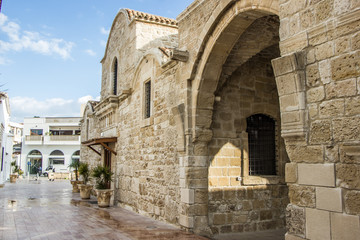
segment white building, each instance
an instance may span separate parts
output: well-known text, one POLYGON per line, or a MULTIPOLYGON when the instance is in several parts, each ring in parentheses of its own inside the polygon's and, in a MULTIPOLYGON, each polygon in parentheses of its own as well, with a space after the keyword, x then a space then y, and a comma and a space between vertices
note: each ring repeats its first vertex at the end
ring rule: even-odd
POLYGON ((6 93, 0 91, 0 155, 1 162, 0 163, 0 184, 2 184, 8 179, 11 172, 11 166, 10 166, 12 159, 12 153, 13 149, 12 140, 13 136, 10 132, 9 124, 10 122, 10 110, 9 99, 6 93))
POLYGON ((18 166, 20 166, 21 160, 21 150, 23 131, 23 124, 21 123, 10 122, 10 134, 12 134, 13 135, 12 140, 13 146, 12 161, 15 161, 18 166))
POLYGON ((21 167, 26 173, 35 174, 38 172, 41 166, 43 172, 50 165, 54 167, 56 172, 68 172, 69 170, 68 165, 75 159, 79 159, 80 155, 80 127, 79 125, 80 117, 33 117, 33 118, 24 118, 24 127, 23 132, 24 138, 22 144, 21 163, 21 167))

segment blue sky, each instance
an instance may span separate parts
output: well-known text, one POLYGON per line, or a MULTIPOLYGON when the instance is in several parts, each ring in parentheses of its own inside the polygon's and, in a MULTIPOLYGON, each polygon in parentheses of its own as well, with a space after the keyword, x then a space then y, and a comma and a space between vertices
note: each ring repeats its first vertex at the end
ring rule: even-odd
POLYGON ((52 0, 3 0, 0 16, 0 84, 4 84, 0 90, 6 90, 10 98, 11 121, 22 122, 24 117, 43 116, 80 116, 80 104, 90 99, 96 99, 100 96, 101 73, 101 66, 100 61, 104 54, 108 34, 115 16, 121 8, 128 8, 170 18, 176 18, 194 0, 71 0, 56 1, 52 0))

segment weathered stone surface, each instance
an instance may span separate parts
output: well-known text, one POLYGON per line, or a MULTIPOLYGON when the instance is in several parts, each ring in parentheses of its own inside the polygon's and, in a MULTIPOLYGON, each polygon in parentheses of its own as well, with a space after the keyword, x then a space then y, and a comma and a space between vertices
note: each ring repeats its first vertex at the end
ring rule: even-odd
POLYGON ((297 180, 297 164, 293 163, 287 163, 285 167, 285 181, 288 183, 295 183, 297 180))
POLYGON ((324 88, 323 86, 319 86, 321 87, 312 88, 309 90, 308 90, 306 95, 307 99, 308 102, 311 103, 322 101, 325 97, 325 93, 324 88))
POLYGON ((329 145, 331 146, 325 146, 325 160, 326 162, 335 163, 339 161, 339 148, 336 144, 335 146, 329 145))
POLYGON ((340 80, 355 77, 359 74, 358 65, 359 53, 354 53, 350 54, 346 54, 339 57, 333 60, 332 61, 331 66, 332 64, 332 76, 333 80, 340 80))
POLYGON ((345 114, 349 116, 360 114, 360 96, 356 96, 358 97, 348 98, 350 99, 345 99, 345 114))
POLYGON ((360 191, 345 191, 344 197, 344 201, 345 209, 346 213, 352 215, 360 215, 360 191))
POLYGON ((360 172, 360 165, 354 164, 336 164, 336 176, 337 186, 338 186, 349 189, 355 189, 360 190, 360 180, 359 176, 360 172))
POLYGON ((337 100, 325 101, 320 104, 319 107, 319 117, 322 118, 329 118, 339 116, 343 116, 344 114, 344 101, 343 99, 339 99, 337 100))
POLYGON ((313 187, 297 185, 290 185, 289 188, 289 199, 291 204, 303 207, 315 207, 316 205, 315 188, 313 187))
POLYGON ((322 120, 320 121, 316 121, 312 122, 310 132, 310 143, 313 144, 326 143, 330 143, 332 139, 331 122, 330 120, 322 120))
POLYGON ((334 140, 337 141, 343 141, 360 140, 360 129, 358 126, 359 120, 360 122, 360 117, 350 117, 348 118, 342 118, 333 120, 333 132, 334 140))
POLYGON ((326 96, 327 99, 331 99, 349 96, 355 96, 356 94, 356 80, 354 79, 350 79, 341 81, 331 83, 325 86, 325 90, 326 96))
POLYGON ((289 204, 286 209, 286 218, 287 226, 286 224, 287 232, 290 234, 297 235, 303 237, 305 237, 305 209, 303 208, 298 207, 294 205, 289 204))
POLYGON ((356 164, 360 164, 360 146, 358 145, 353 145, 348 144, 340 146, 340 161, 343 163, 356 164))
POLYGON ((323 148, 320 146, 311 146, 291 145, 287 145, 286 148, 288 155, 292 162, 296 162, 301 163, 301 162, 312 163, 320 163, 324 161, 323 156, 323 148))
POLYGON ((316 62, 315 64, 309 65, 306 68, 306 76, 307 84, 310 88, 311 87, 319 86, 321 82, 320 79, 320 75, 318 65, 316 62))

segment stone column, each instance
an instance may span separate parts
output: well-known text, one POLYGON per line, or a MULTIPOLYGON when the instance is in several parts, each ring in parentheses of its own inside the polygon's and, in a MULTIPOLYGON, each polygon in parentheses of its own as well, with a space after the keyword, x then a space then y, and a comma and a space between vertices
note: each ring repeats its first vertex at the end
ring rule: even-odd
POLYGON ((188 151, 186 155, 180 158, 180 180, 181 202, 180 221, 180 225, 198 234, 205 235, 210 235, 210 230, 208 226, 208 164, 209 160, 208 153, 208 143, 211 139, 212 135, 212 130, 203 130, 195 139, 195 141, 191 141, 191 135, 187 135, 187 142, 191 143, 191 146, 188 146, 188 151))

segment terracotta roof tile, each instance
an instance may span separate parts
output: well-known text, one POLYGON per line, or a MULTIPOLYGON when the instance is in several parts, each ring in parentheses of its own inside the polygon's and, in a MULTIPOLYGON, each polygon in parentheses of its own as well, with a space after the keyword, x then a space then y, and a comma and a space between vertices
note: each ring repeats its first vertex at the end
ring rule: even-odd
POLYGON ((144 21, 154 23, 171 26, 176 27, 177 27, 178 24, 176 20, 159 16, 146 13, 129 9, 125 9, 128 14, 129 20, 131 21, 135 19, 136 20, 144 21))

